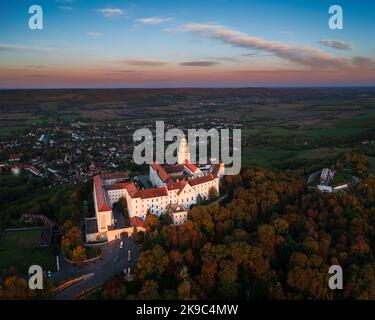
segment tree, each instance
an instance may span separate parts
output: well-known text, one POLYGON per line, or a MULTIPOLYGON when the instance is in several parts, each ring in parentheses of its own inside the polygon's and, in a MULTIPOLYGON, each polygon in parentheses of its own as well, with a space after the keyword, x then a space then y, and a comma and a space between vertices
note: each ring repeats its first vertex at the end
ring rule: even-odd
POLYGON ((144 232, 142 231, 138 231, 137 227, 135 225, 133 228, 132 237, 133 241, 138 244, 141 244, 144 240, 144 232))
POLYGON ((138 299, 143 300, 155 300, 160 299, 160 296, 158 292, 158 283, 154 280, 146 280, 143 285, 141 289, 138 294, 138 299))
POLYGON ((12 276, 6 278, 3 283, 0 287, 0 299, 12 299, 23 300, 27 299, 28 295, 28 286, 26 280, 22 278, 20 278, 16 276, 12 276))
POLYGON ((237 265, 234 261, 228 260, 221 260, 220 263, 220 270, 218 274, 219 283, 218 286, 218 291, 221 297, 225 299, 233 299, 237 297, 237 290, 239 285, 237 279, 237 265))
POLYGON ((124 217, 125 221, 125 225, 127 226, 131 225, 130 220, 129 214, 127 208, 127 203, 126 198, 123 197, 122 196, 116 204, 114 204, 114 208, 116 206, 119 211, 124 217))
POLYGON ((109 300, 116 300, 125 299, 126 297, 127 292, 125 284, 121 276, 120 275, 116 275, 112 277, 106 283, 104 287, 103 298, 109 300))
POLYGON ((349 269, 350 275, 346 288, 345 293, 345 298, 348 299, 371 300, 375 300, 375 268, 373 264, 367 264, 360 268, 358 265, 351 265, 349 269))
POLYGON ((263 251, 265 256, 269 257, 273 256, 274 252, 275 240, 275 232, 274 228, 270 225, 269 224, 265 224, 258 227, 258 239, 262 246, 263 251))
POLYGON ((138 258, 136 266, 136 274, 141 280, 145 280, 153 275, 159 276, 165 271, 168 264, 169 260, 168 256, 164 249, 159 245, 155 245, 152 249, 141 252, 138 258))
POLYGON ((150 229, 150 230, 154 230, 160 227, 160 223, 159 218, 157 215, 150 213, 149 212, 146 216, 145 223, 146 227, 150 229))
POLYGON ((213 186, 209 189, 208 194, 208 198, 210 201, 214 201, 215 200, 219 197, 219 193, 216 187, 213 186))
POLYGON ((190 281, 185 281, 180 284, 179 284, 177 289, 178 295, 178 299, 181 300, 191 300, 196 299, 196 296, 192 294, 192 286, 190 281))
POLYGON ((220 210, 219 206, 217 205, 215 206, 197 206, 190 210, 189 215, 190 219, 197 224, 202 231, 208 234, 213 234, 214 230, 214 225, 213 216, 215 215, 214 211, 220 210))
POLYGON ((30 299, 41 300, 47 299, 51 299, 53 296, 55 288, 53 281, 49 278, 44 278, 43 281, 43 290, 33 290, 29 289, 28 295, 30 299))
POLYGON ((85 256, 84 252, 84 248, 82 244, 82 238, 80 229, 74 225, 74 224, 71 220, 67 220, 62 227, 63 236, 61 242, 61 248, 63 253, 66 258, 71 259, 78 262, 85 260, 86 259, 80 259, 85 256), (77 247, 81 247, 78 250, 77 247), (73 254, 75 257, 73 259, 73 254))
POLYGON ((163 214, 159 217, 160 224, 164 226, 167 225, 172 224, 173 222, 172 215, 170 214, 170 210, 169 208, 169 212, 167 208, 167 212, 163 214))
POLYGON ((232 186, 229 202, 224 206, 217 203, 206 206, 195 206, 189 213, 189 221, 180 226, 165 223, 151 217, 134 274, 136 279, 126 285, 131 293, 126 298, 149 297, 192 299, 351 299, 374 299, 375 285, 375 260, 372 250, 375 244, 375 178, 370 175, 349 192, 326 194, 307 188, 306 183, 291 172, 285 173, 262 169, 244 169, 237 178, 225 178, 232 186), (328 289, 328 267, 334 264, 342 265, 345 277, 344 291, 328 289))
POLYGON ((83 246, 79 245, 73 249, 72 256, 71 260, 76 263, 78 263, 82 262, 87 259, 86 252, 86 250, 83 246))

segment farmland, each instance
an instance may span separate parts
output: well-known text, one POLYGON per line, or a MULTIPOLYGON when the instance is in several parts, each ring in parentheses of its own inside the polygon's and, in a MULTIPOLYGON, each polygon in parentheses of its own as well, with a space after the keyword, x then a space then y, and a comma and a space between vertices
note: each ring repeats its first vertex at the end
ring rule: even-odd
POLYGON ((111 123, 121 123, 126 124, 138 122, 140 126, 147 121, 163 120, 175 125, 189 125, 204 117, 212 127, 218 126, 218 117, 229 120, 242 126, 242 157, 244 165, 275 166, 289 166, 292 161, 298 164, 304 161, 315 161, 322 158, 333 159, 342 153, 352 150, 363 149, 362 142, 368 139, 369 149, 375 139, 375 90, 371 88, 315 88, 287 89, 246 88, 238 89, 186 89, 179 89, 55 90, 6 90, 0 92, 0 136, 14 136, 32 126, 36 127, 51 126, 58 124, 70 123, 79 120, 92 124, 111 123))

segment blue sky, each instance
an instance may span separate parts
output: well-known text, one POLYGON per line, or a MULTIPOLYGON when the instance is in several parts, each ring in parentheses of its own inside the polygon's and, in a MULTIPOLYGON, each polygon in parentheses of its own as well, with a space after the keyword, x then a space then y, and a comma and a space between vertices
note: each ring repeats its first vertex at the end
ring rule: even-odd
POLYGON ((110 1, 86 0, 13 0, 2 3, 2 18, 0 22, 0 87, 143 87, 184 86, 345 85, 375 85, 375 46, 372 33, 375 28, 375 1, 343 1, 335 2, 322 0, 264 1, 229 1, 225 0, 199 1, 114 0, 110 1), (330 30, 328 26, 328 7, 333 4, 339 4, 344 9, 344 30, 330 30), (28 25, 28 9, 34 3, 44 8, 44 30, 29 30, 28 25))

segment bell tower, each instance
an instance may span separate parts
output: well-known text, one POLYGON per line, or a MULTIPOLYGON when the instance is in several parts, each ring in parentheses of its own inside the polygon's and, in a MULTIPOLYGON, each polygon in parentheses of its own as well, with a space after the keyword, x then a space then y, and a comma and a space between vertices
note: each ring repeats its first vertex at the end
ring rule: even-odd
POLYGON ((189 148, 187 141, 185 137, 183 137, 180 141, 178 149, 178 153, 177 160, 179 164, 182 164, 186 162, 187 160, 189 163, 190 159, 189 148))

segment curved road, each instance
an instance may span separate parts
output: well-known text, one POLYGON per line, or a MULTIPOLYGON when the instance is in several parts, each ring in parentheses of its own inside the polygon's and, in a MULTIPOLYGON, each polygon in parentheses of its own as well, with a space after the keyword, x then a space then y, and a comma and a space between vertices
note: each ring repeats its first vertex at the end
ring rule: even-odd
MULTIPOLYGON (((347 184, 349 185, 347 186, 349 187, 338 190, 333 190, 333 192, 338 192, 346 190, 351 188, 358 184, 361 180, 361 179, 356 176, 352 175, 351 176, 352 178, 352 182, 347 184)), ((315 180, 316 176, 320 174, 321 172, 322 171, 318 171, 311 173, 307 180, 307 183, 310 184, 315 180)))
POLYGON ((139 252, 140 246, 135 243, 131 238, 126 238, 124 239, 119 239, 99 246, 103 252, 101 258, 86 264, 80 267, 73 266, 60 256, 60 270, 52 274, 52 278, 55 282, 59 282, 65 279, 76 278, 85 275, 92 274, 85 279, 65 289, 56 295, 54 299, 63 300, 72 299, 79 294, 86 290, 103 283, 116 273, 122 273, 124 269, 129 267, 132 269, 135 265, 139 252), (128 250, 131 250, 131 261, 128 261, 128 250), (120 250, 120 242, 123 241, 123 248, 120 250))

